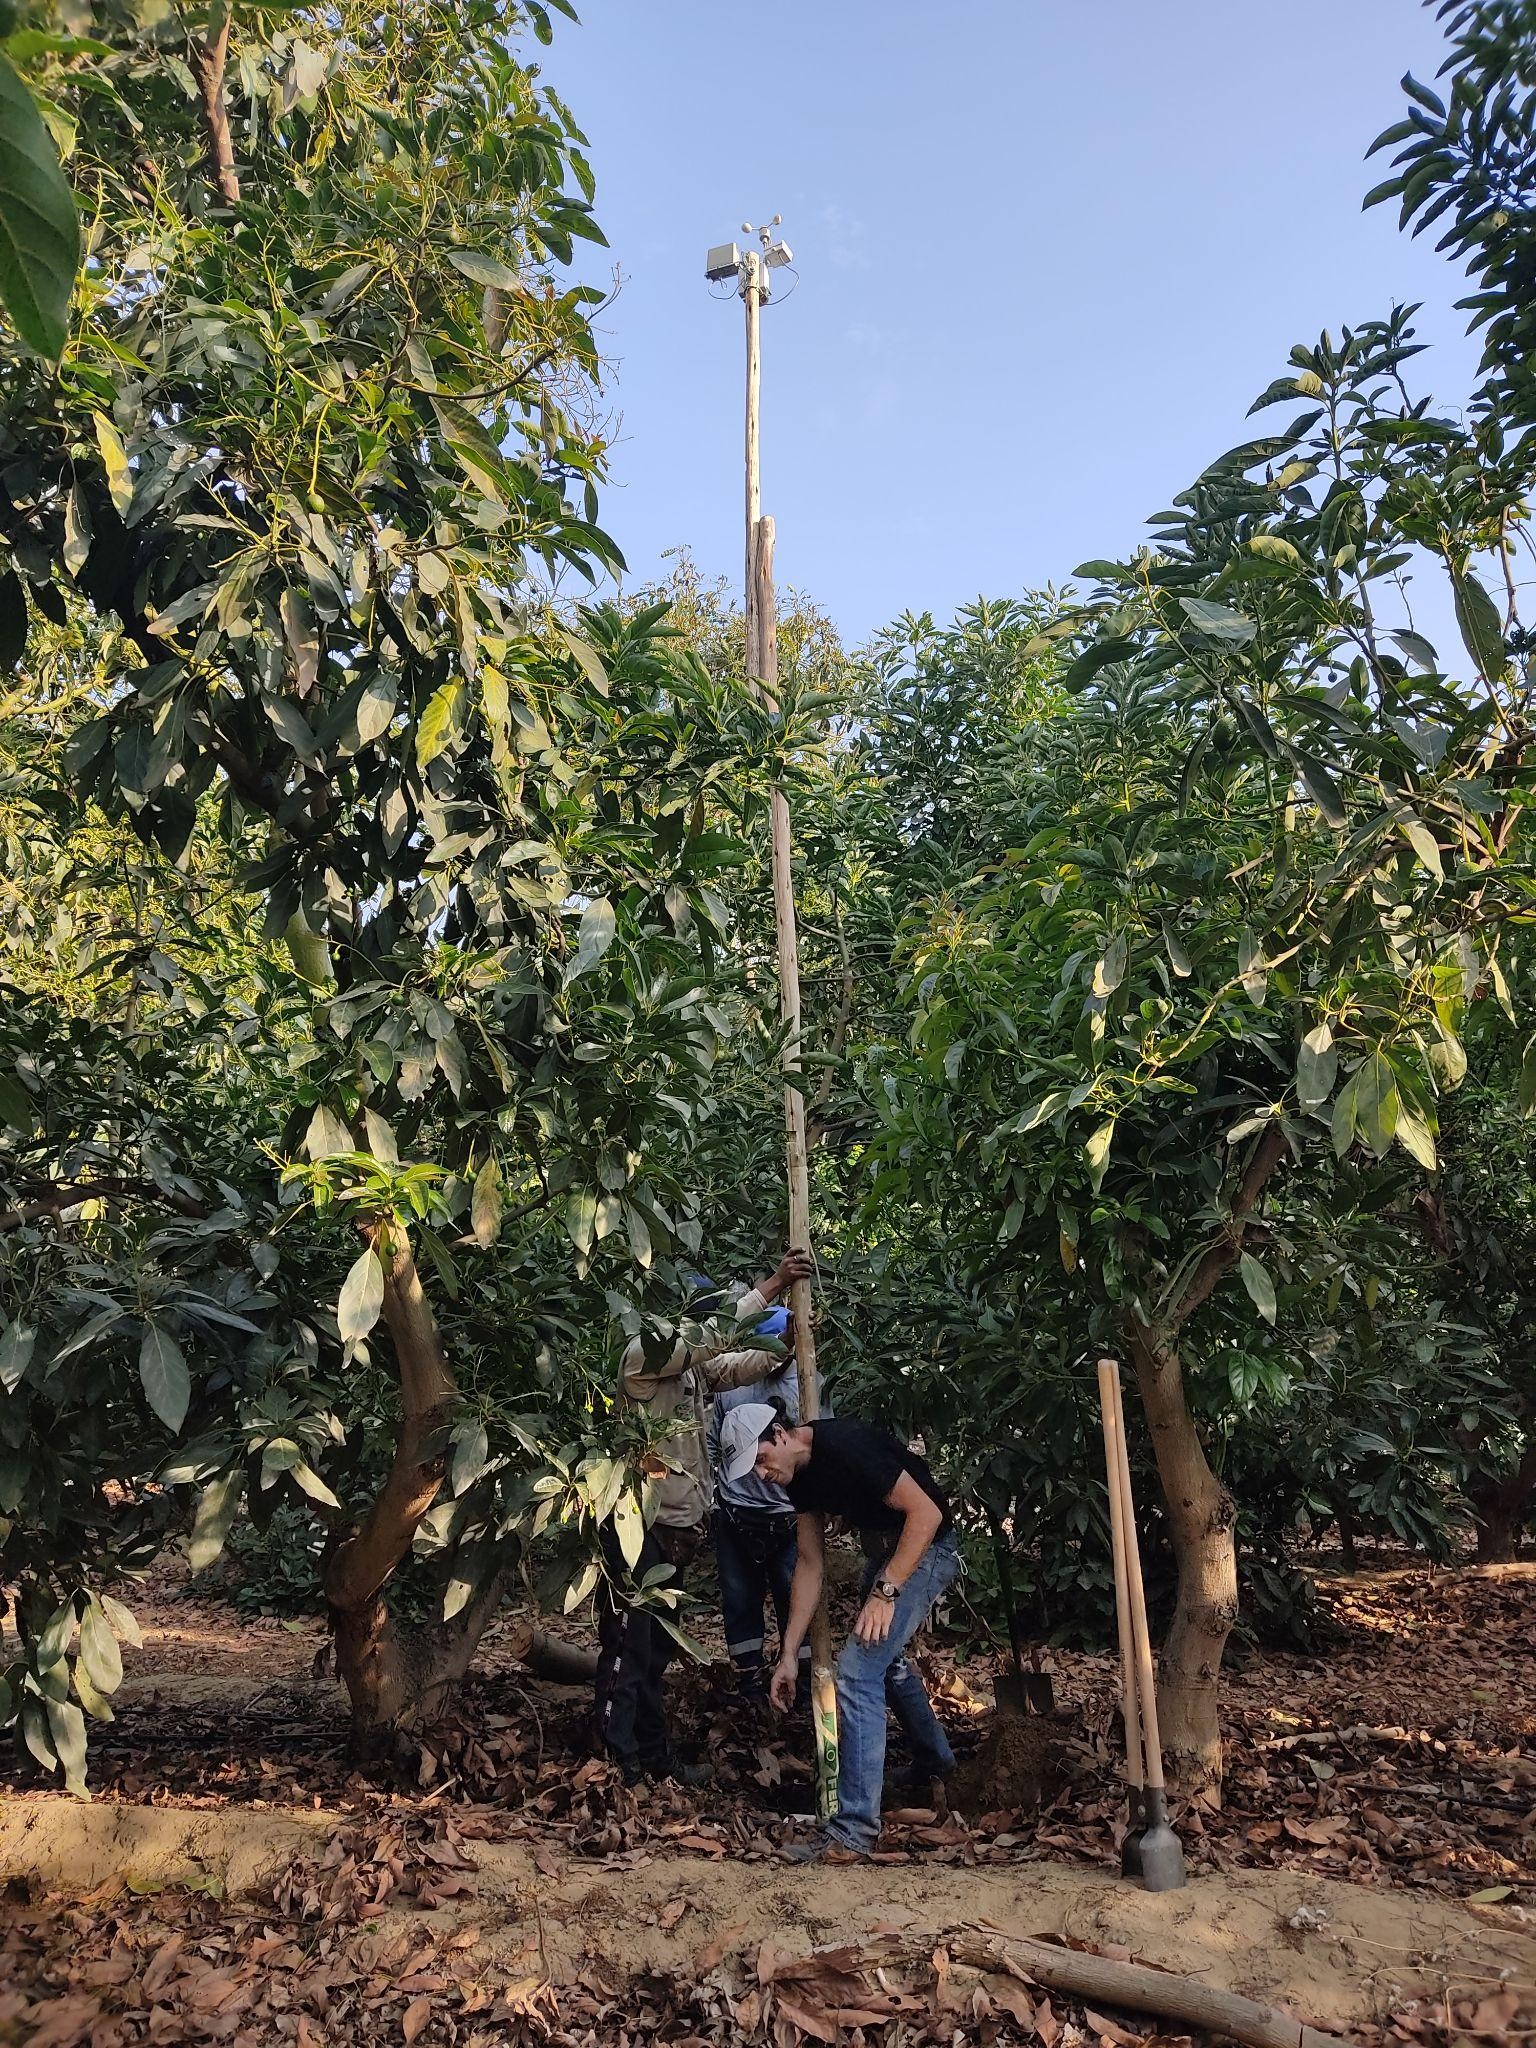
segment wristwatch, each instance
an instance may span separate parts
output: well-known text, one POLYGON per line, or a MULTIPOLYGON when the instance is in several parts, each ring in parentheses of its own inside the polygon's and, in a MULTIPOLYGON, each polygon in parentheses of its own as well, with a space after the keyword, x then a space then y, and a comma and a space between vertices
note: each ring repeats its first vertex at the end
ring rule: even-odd
POLYGON ((871 1595, 894 1603, 898 1597, 901 1588, 890 1579, 881 1577, 875 1580, 871 1588, 871 1595))

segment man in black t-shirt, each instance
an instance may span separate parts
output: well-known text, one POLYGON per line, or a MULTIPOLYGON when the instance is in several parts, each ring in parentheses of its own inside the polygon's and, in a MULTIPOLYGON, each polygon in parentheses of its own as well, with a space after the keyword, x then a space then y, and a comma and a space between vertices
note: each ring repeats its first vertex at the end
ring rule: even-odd
POLYGON ((796 1511, 798 1551, 788 1619, 770 1689, 775 1704, 786 1711, 794 1698, 798 1654, 822 1592, 825 1516, 837 1514, 859 1530, 872 1560, 865 1579, 863 1604, 836 1666, 840 1759, 838 1811, 822 1837, 788 1852, 796 1862, 866 1855, 878 1842, 888 1699, 911 1740, 918 1768, 946 1776, 955 1761, 920 1680, 905 1658, 906 1645, 959 1572, 952 1512, 926 1463, 888 1432, 843 1417, 790 1426, 767 1405, 745 1404, 727 1414, 720 1431, 721 1467, 733 1478, 750 1471, 785 1488, 796 1511))

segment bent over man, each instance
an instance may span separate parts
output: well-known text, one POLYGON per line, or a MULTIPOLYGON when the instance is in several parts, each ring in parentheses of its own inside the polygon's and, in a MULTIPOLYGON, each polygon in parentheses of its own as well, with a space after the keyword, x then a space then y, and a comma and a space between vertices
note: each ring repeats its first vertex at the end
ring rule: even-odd
POLYGON ((879 1838, 888 1700, 913 1744, 917 1767, 943 1777, 953 1770, 955 1759, 920 1678, 905 1659, 905 1648, 960 1570, 951 1510, 924 1459, 907 1449, 892 1433, 838 1417, 786 1427, 770 1407, 741 1407, 726 1416, 721 1433, 726 1470, 755 1470, 758 1476, 784 1487, 797 1513, 797 1562, 791 1590, 790 1615, 770 1687, 774 1704, 786 1711, 795 1696, 797 1658, 822 1591, 826 1515, 835 1513, 860 1531, 869 1557, 860 1612, 836 1665, 840 1753, 839 1808, 824 1834, 789 1850, 792 1861, 841 1860, 871 1852, 879 1838))
POLYGON ((674 1774, 699 1783, 708 1773, 682 1767, 672 1753, 665 1716, 662 1678, 673 1653, 673 1639, 650 1608, 631 1602, 625 1589, 642 1584, 653 1567, 667 1563, 680 1575, 702 1540, 709 1499, 709 1474, 703 1437, 706 1398, 719 1390, 771 1379, 791 1365, 786 1357, 751 1346, 750 1335, 782 1292, 812 1270, 808 1253, 790 1251, 774 1272, 738 1300, 733 1314, 746 1346, 729 1350, 730 1337, 690 1347, 680 1337, 661 1365, 647 1359, 642 1339, 633 1340, 622 1355, 620 1397, 680 1426, 665 1447, 673 1468, 659 1483, 659 1506, 633 1570, 625 1563, 611 1522, 604 1525, 602 1542, 606 1572, 598 1603, 600 1653, 596 1682, 596 1715, 601 1742, 630 1782, 674 1774))

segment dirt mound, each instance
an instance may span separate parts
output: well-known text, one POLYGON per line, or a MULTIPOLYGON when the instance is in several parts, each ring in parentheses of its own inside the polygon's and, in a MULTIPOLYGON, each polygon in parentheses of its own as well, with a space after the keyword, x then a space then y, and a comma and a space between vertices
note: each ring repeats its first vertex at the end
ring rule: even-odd
MULTIPOLYGON (((569 2034, 604 2048, 640 2038, 636 2010, 655 2004, 654 2039, 829 2041, 849 2011, 871 2012, 871 2048, 885 2019, 906 2042, 998 2039, 997 2025, 1023 2017, 1013 1993, 972 1952, 996 1936, 1042 1936, 1228 1988, 1346 2032, 1396 2014, 1396 2040, 1441 2047, 1440 2020, 1466 2035, 1494 2019, 1513 2030, 1536 1975, 1536 1943, 1516 1908, 1477 1908, 1269 1870, 1198 1876, 1185 1891, 1154 1895, 1105 1875, 1036 1860, 1024 1872, 895 1860, 835 1868, 769 1867, 696 1852, 627 1851, 595 1862, 549 1836, 515 1837, 521 1818, 495 1809, 391 1809, 339 1831, 315 1810, 169 1809, 22 1798, 0 1808, 0 1989, 0 2044, 195 2043, 237 2035, 240 2048, 316 2048, 342 2042, 468 2048, 569 2034)), ((1145 2028, 1097 2035, 1132 2048, 1145 2028)), ((1041 2039, 1057 2039, 1033 1988, 1041 2039)))
POLYGON ((964 1812, 1030 1811, 1051 1800, 1062 1781, 1064 1769, 1062 1733, 1055 1717, 1019 1717, 999 1716, 972 1759, 957 1772, 951 1802, 964 1812))

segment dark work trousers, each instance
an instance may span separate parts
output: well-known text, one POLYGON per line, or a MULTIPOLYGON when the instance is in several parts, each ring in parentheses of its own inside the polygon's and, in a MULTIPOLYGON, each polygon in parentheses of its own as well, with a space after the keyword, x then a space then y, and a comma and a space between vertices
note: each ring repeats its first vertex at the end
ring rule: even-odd
POLYGON ((663 1678, 676 1644, 649 1608, 628 1604, 621 1590, 632 1581, 641 1582, 652 1568, 670 1561, 671 1544, 653 1527, 647 1530, 642 1550, 632 1572, 622 1555, 611 1521, 603 1525, 601 1541, 607 1576, 600 1582, 597 1599, 600 1650, 596 1684, 597 1733, 605 1750, 630 1777, 645 1772, 664 1772, 670 1761, 670 1746, 665 1716, 663 1678))
MULTIPOLYGON (((791 1586, 797 1555, 795 1515, 736 1509, 718 1501, 713 1526, 726 1648, 747 1692, 758 1693, 765 1691, 765 1603, 771 1601, 781 1642, 787 1625, 791 1586)), ((809 1645, 801 1651, 802 1686, 808 1670, 809 1645)))

